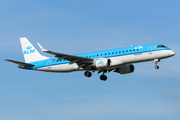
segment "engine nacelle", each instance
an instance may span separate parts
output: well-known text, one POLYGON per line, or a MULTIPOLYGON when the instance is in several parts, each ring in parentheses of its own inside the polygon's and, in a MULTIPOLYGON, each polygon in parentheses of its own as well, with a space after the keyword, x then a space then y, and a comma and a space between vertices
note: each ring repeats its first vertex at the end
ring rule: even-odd
POLYGON ((135 68, 134 69, 134 65, 130 64, 127 64, 118 68, 113 72, 116 72, 122 74, 126 74, 134 72, 135 68))
POLYGON ((93 66, 97 68, 110 67, 111 65, 111 60, 109 59, 98 59, 100 60, 96 60, 93 64, 93 66))

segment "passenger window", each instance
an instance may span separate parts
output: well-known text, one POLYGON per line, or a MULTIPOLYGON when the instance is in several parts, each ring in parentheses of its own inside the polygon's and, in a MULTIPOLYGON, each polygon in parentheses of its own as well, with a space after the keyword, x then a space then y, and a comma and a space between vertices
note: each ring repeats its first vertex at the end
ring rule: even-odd
POLYGON ((139 50, 138 48, 137 51, 139 50))
POLYGON ((95 55, 92 56, 95 57, 95 55))
POLYGON ((121 53, 121 51, 118 52, 121 53))
POLYGON ((114 54, 114 52, 111 53, 114 54))
POLYGON ((109 54, 110 56, 110 53, 109 54))
POLYGON ((136 49, 132 50, 135 51, 135 50, 136 49))
POLYGON ((90 55, 89 57, 91 57, 90 55))
POLYGON ((124 51, 123 52, 124 54, 124 51))
POLYGON ((131 53, 131 50, 130 51, 131 53))
POLYGON ((128 50, 125 51, 128 52, 128 50))
POLYGON ((117 55, 117 52, 116 53, 117 55))
POLYGON ((102 54, 101 55, 102 57, 102 54))
POLYGON ((98 53, 97 56, 99 56, 98 53))

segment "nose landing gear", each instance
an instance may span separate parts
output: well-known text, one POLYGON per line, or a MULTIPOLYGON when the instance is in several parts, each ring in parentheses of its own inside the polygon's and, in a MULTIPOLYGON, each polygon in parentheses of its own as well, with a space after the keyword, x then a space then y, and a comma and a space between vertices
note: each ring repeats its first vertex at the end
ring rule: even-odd
POLYGON ((159 66, 157 65, 156 64, 155 69, 159 69, 159 66))
POLYGON ((155 61, 155 69, 159 69, 159 66, 157 65, 159 61, 160 63, 160 60, 158 59, 153 60, 155 61))

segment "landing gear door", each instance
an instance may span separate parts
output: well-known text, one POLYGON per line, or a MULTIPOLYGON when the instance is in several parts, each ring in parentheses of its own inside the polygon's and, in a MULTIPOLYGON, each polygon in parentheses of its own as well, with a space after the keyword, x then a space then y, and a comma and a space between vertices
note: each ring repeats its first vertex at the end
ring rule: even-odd
POLYGON ((151 54, 152 54, 152 46, 149 46, 148 49, 148 53, 151 54))

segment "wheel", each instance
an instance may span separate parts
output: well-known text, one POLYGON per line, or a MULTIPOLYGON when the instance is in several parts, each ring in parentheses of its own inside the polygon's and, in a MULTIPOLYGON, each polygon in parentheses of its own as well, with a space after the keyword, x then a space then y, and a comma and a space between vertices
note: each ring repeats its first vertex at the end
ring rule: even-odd
POLYGON ((100 78, 101 80, 106 81, 107 80, 107 76, 105 75, 101 75, 100 78))
POLYGON ((87 77, 88 73, 87 71, 83 74, 87 77))
POLYGON ((88 77, 91 77, 92 75, 91 71, 90 73, 89 71, 88 77))
POLYGON ((157 65, 154 67, 157 69, 159 69, 159 66, 157 65))
POLYGON ((83 74, 87 77, 91 77, 92 75, 92 73, 87 71, 83 74))

